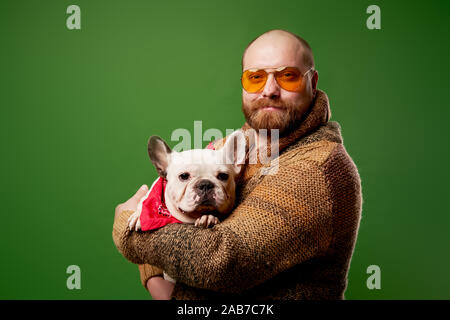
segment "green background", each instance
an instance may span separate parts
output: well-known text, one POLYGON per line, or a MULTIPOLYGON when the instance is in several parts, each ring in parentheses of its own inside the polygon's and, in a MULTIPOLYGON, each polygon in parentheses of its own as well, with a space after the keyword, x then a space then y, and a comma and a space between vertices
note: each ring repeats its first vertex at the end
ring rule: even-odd
POLYGON ((141 286, 137 269, 116 251, 111 237, 114 207, 131 196, 142 183, 152 183, 157 174, 147 158, 146 143, 150 135, 157 134, 169 141, 173 129, 185 128, 192 132, 194 120, 203 120, 203 128, 236 129, 245 121, 241 112, 240 62, 242 52, 250 40, 269 29, 283 28, 303 36, 312 45, 319 74, 319 87, 329 94, 333 119, 341 124, 346 148, 358 167, 362 180, 364 203, 359 235, 349 274, 348 299, 450 299, 449 215, 448 204, 449 151, 446 121, 449 115, 449 1, 253 1, 184 1, 110 1, 102 0, 44 1, 2 0, 0 13, 1 195, 2 202, 0 288, 0 299, 148 299, 149 295, 141 286), (67 30, 66 9, 72 3, 81 7, 81 30, 67 30), (81 290, 68 291, 66 269, 71 263, 81 267, 81 290), (373 3, 381 7, 381 30, 368 30, 366 8, 373 3), (373 264, 381 267, 381 291, 366 288, 367 267, 373 264))

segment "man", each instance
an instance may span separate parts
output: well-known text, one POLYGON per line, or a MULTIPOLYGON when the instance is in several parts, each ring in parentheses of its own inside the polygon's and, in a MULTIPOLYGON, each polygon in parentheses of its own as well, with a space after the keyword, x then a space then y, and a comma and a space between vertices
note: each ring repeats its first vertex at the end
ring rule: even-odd
MULTIPOLYGON (((343 299, 347 283, 347 275, 359 225, 362 199, 359 174, 356 167, 344 148, 338 122, 328 122, 330 115, 328 99, 325 93, 317 89, 318 74, 315 70, 311 49, 305 40, 287 31, 272 30, 255 39, 245 50, 242 61, 243 73, 242 108, 247 121, 241 129, 280 129, 278 168, 275 174, 263 174, 261 169, 266 168, 266 163, 247 164, 243 170, 236 208, 228 218, 213 228, 203 229, 183 224, 170 225, 151 233, 132 232, 127 229, 127 219, 136 208, 137 201, 147 190, 145 186, 134 197, 117 207, 113 238, 120 252, 129 260, 140 265, 142 282, 154 296, 171 297, 178 299, 221 299, 237 296, 260 299, 343 299), (162 269, 178 281, 172 293, 160 291, 162 269)), ((215 148, 220 148, 220 141, 215 143, 215 148)))

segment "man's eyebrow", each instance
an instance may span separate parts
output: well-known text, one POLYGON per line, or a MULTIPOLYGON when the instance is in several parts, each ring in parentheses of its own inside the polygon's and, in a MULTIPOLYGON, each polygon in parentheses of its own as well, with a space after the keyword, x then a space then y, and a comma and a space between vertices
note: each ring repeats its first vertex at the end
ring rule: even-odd
POLYGON ((264 70, 273 69, 275 71, 281 71, 289 67, 287 66, 282 66, 277 68, 269 67, 257 68, 253 68, 245 69, 248 71, 255 72, 260 70, 264 70))

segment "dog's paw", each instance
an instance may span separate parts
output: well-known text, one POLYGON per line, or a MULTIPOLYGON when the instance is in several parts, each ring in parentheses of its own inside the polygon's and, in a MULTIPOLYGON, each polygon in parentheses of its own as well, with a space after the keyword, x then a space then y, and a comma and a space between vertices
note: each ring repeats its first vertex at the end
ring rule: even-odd
POLYGON ((194 225, 200 227, 206 228, 211 227, 219 223, 219 219, 216 217, 212 215, 204 215, 202 216, 196 220, 194 225))
POLYGON ((137 231, 141 229, 140 216, 140 212, 135 212, 129 217, 128 221, 128 225, 130 230, 134 230, 137 231))

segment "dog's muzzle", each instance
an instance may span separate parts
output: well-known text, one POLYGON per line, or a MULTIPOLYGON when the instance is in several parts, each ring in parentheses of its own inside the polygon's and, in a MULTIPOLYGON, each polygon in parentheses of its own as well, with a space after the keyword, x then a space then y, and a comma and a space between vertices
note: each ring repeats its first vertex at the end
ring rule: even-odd
POLYGON ((210 209, 216 206, 216 201, 214 197, 215 193, 215 186, 213 182, 209 180, 205 179, 201 179, 203 180, 198 181, 194 187, 195 194, 196 193, 199 197, 198 206, 199 208, 204 207, 210 209))
POLYGON ((201 197, 214 192, 215 185, 214 184, 214 183, 209 180, 205 179, 201 179, 203 180, 198 181, 194 187, 195 192, 201 197))

